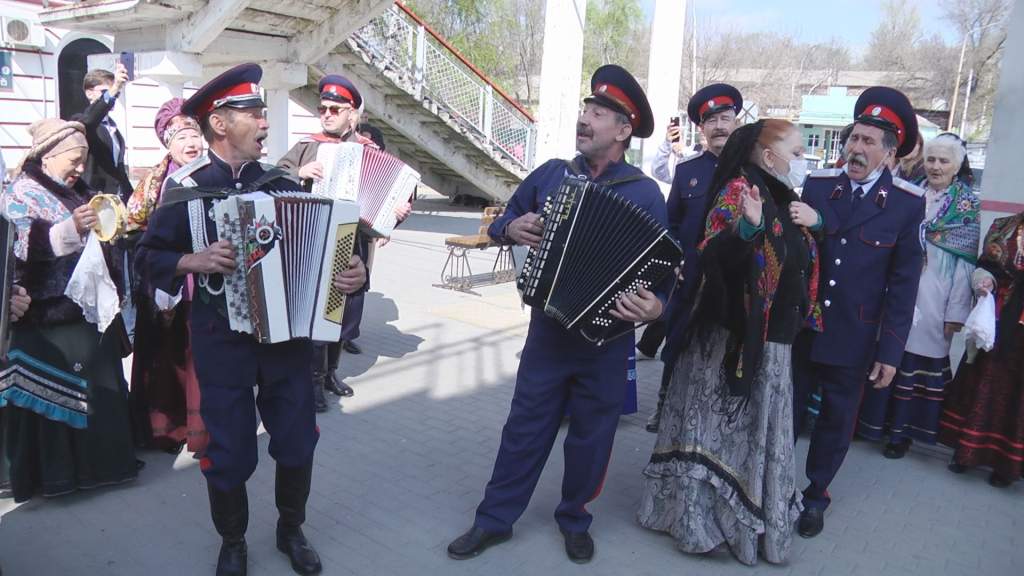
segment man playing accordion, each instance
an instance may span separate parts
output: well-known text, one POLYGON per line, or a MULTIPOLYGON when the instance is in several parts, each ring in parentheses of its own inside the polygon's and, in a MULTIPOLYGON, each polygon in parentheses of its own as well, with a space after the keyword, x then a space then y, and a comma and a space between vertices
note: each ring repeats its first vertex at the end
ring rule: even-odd
MULTIPOLYGON (((468 559, 511 537, 513 524, 524 511, 546 462, 567 407, 572 407, 565 447, 565 463, 561 501, 555 513, 570 560, 587 563, 595 550, 588 531, 592 518, 584 506, 599 493, 608 463, 625 392, 625 375, 632 339, 623 337, 599 347, 566 328, 534 307, 520 363, 514 395, 491 478, 471 529, 450 544, 447 551, 453 559, 468 559)), ((579 153, 571 162, 554 159, 534 170, 517 189, 504 215, 492 224, 488 233, 498 242, 538 247, 544 227, 539 214, 547 199, 569 175, 586 178, 604 186, 643 209, 663 226, 667 224, 665 202, 657 184, 623 159, 632 137, 649 137, 653 130, 653 117, 643 89, 626 70, 610 64, 597 70, 591 80, 592 94, 586 99, 577 124, 576 146, 579 153)), ((648 322, 661 316, 667 290, 652 292, 641 288, 618 299, 613 316, 628 322, 648 322)))
MULTIPOLYGON (((177 294, 187 273, 195 275, 197 287, 190 316, 195 367, 201 391, 201 414, 209 433, 209 445, 199 464, 207 482, 213 523, 223 539, 217 566, 217 575, 246 574, 245 534, 248 522, 246 483, 257 465, 256 408, 270 437, 269 452, 277 463, 275 497, 279 515, 276 546, 289 557, 293 569, 302 575, 321 572, 320 559, 301 531, 310 487, 314 448, 318 439, 311 382, 312 341, 301 338, 268 345, 230 328, 222 278, 235 268, 234 248, 225 240, 219 240, 212 216, 214 197, 252 191, 302 191, 301 185, 283 171, 259 162, 268 127, 258 85, 263 72, 256 64, 242 64, 211 80, 184 103, 182 111, 198 119, 210 150, 169 177, 166 192, 140 244, 136 262, 152 287, 177 294), (259 386, 255 398, 252 386, 259 386)), ((349 267, 333 278, 334 288, 349 294, 362 288, 367 274, 359 256, 352 256, 349 267)))

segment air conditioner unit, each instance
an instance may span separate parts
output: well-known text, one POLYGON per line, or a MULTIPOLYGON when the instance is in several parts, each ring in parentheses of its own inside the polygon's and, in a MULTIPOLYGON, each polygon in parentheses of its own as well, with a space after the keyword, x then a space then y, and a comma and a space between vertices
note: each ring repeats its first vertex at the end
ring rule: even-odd
POLYGON ((43 27, 38 23, 25 18, 11 17, 2 17, 0 20, 0 39, 4 44, 38 48, 43 48, 45 45, 45 36, 43 27))

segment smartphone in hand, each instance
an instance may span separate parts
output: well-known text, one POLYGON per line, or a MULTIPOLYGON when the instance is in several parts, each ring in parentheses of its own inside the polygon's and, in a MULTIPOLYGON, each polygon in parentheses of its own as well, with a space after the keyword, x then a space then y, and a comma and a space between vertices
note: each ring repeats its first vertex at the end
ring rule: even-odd
MULTIPOLYGON (((680 124, 680 117, 678 116, 671 117, 669 122, 669 126, 679 128, 680 124)), ((675 136, 671 139, 673 143, 679 142, 681 138, 681 133, 677 132, 675 136)))
POLYGON ((130 82, 135 80, 135 56, 133 52, 121 52, 119 58, 120 62, 126 69, 128 76, 128 81, 130 82))

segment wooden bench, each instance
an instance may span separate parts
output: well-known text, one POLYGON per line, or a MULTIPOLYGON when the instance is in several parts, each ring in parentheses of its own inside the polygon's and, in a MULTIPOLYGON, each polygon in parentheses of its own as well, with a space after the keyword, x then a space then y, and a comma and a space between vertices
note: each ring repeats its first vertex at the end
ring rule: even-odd
POLYGON ((516 280, 516 264, 511 245, 501 245, 494 242, 487 234, 488 227, 504 212, 504 207, 486 207, 484 211, 478 231, 476 235, 455 236, 446 238, 445 245, 448 250, 448 256, 441 272, 441 287, 467 292, 478 286, 498 284, 516 280), (499 248, 491 271, 474 275, 469 264, 468 252, 472 250, 485 250, 494 245, 499 248))

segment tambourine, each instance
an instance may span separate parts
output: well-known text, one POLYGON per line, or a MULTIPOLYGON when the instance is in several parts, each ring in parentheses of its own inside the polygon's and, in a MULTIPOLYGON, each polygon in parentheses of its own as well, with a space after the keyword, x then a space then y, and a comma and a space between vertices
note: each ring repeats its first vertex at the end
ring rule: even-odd
POLYGON ((127 212, 124 204, 118 196, 111 194, 98 194, 89 201, 89 205, 97 215, 97 223, 93 228, 99 240, 108 242, 117 238, 124 234, 127 220, 127 212))

